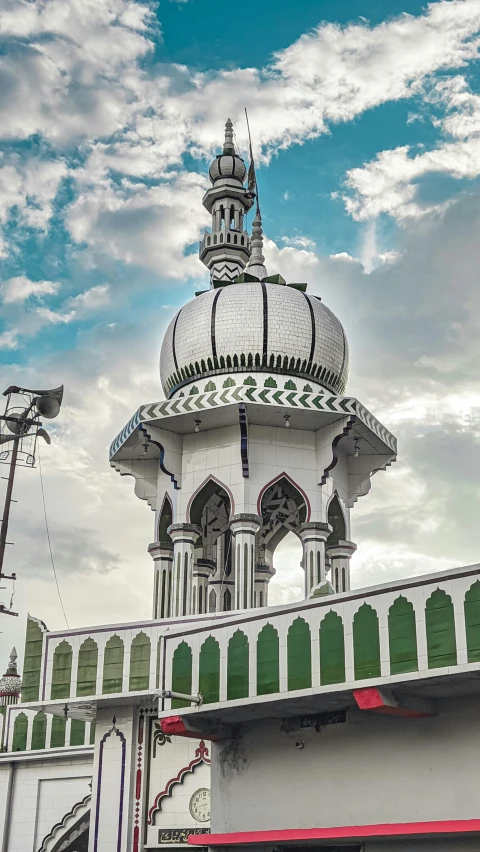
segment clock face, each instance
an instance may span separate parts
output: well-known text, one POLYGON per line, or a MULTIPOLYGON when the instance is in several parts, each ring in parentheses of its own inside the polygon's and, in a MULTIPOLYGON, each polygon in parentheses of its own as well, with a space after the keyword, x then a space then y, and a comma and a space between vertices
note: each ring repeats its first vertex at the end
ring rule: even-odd
POLYGON ((193 818, 198 822, 206 822, 210 820, 210 790, 206 788, 199 788, 192 796, 190 800, 190 812, 193 818))

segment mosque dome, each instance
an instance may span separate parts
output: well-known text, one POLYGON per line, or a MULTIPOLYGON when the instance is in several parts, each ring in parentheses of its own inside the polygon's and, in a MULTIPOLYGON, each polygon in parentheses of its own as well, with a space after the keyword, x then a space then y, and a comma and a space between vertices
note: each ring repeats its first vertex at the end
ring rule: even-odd
POLYGON ((243 185, 247 174, 247 171, 245 163, 235 150, 233 139, 233 126, 231 120, 228 118, 225 126, 225 141, 222 153, 217 155, 210 167, 209 172, 210 180, 212 184, 227 182, 234 180, 243 185))
POLYGON ((201 379, 225 374, 250 373, 253 377, 257 373, 279 374, 287 379, 297 377, 320 386, 335 394, 344 393, 348 374, 348 345, 342 325, 337 318, 318 298, 293 287, 268 282, 254 281, 233 284, 208 291, 187 303, 174 317, 165 334, 161 351, 160 369, 162 385, 166 396, 170 397, 201 379))
POLYGON ((6 672, 0 680, 0 704, 2 703, 2 699, 12 696, 19 696, 22 688, 22 681, 17 671, 17 664, 16 666, 17 654, 15 648, 13 648, 10 657, 9 665, 6 672))

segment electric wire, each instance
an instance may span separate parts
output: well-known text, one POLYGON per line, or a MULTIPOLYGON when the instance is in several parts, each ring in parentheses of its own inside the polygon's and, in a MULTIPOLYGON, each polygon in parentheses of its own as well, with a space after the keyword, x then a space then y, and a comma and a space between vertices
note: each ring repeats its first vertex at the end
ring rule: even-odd
POLYGON ((46 531, 52 567, 59 599, 61 607, 67 628, 70 630, 60 590, 52 549, 48 522, 45 498, 40 452, 39 446, 37 444, 37 454, 39 466, 40 481, 43 506, 46 531))

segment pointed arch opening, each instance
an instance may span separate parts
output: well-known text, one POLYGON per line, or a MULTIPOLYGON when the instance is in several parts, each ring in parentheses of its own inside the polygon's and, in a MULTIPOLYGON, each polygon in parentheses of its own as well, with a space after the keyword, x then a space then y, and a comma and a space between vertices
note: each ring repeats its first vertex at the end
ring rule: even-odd
POLYGON ((173 507, 171 499, 167 492, 165 493, 161 509, 158 520, 158 529, 157 531, 158 541, 171 545, 172 545, 172 539, 168 533, 168 529, 173 522, 173 507))
POLYGON ((288 582, 290 587, 295 588, 296 594, 295 599, 301 600, 304 595, 304 574, 301 566, 302 558, 302 547, 298 536, 300 527, 310 516, 310 505, 306 495, 285 472, 266 485, 260 493, 257 504, 257 511, 263 521, 257 537, 257 551, 258 567, 266 571, 274 569, 274 573, 280 568, 278 580, 273 577, 272 584, 285 583, 285 575, 288 571, 288 582))

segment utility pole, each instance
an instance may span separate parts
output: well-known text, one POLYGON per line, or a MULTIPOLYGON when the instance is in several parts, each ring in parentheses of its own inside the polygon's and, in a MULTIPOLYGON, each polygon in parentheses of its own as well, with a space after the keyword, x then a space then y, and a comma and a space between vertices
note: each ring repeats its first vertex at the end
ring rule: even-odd
MULTIPOLYGON (((37 436, 43 437, 47 444, 51 442, 50 435, 41 427, 40 416, 51 419, 57 416, 60 410, 63 396, 63 386, 49 390, 33 390, 11 386, 3 394, 7 399, 4 415, 0 415, 0 446, 8 442, 13 444, 12 449, 7 451, 6 456, 10 456, 9 473, 0 530, 0 579, 16 580, 16 574, 4 574, 3 569, 11 504, 14 480, 19 453, 26 456, 25 465, 34 467, 37 436), (11 397, 21 395, 24 401, 22 406, 12 405, 11 397), (29 442, 29 451, 23 449, 23 443, 27 438, 29 442)), ((0 614, 19 615, 11 609, 0 604, 0 614)), ((1 452, 0 458, 3 462, 5 453, 1 452)))

